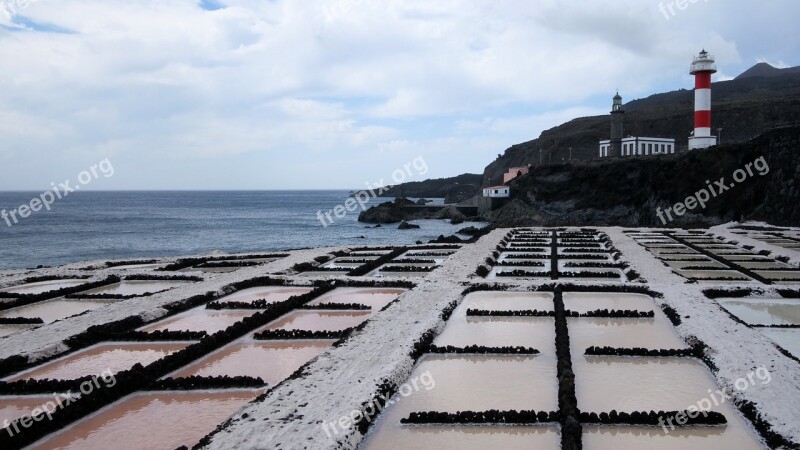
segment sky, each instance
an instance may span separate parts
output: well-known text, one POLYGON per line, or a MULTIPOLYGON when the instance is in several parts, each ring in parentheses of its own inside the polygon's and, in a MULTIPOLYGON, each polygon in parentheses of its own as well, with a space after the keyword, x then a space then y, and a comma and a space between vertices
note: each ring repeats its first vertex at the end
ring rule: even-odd
POLYGON ((607 114, 616 89, 628 101, 661 92, 694 87, 688 70, 692 57, 704 47, 717 57, 718 80, 730 79, 761 60, 779 67, 800 66, 800 36, 795 31, 800 5, 796 0, 741 1, 737 0, 213 0, 0 0, 0 190, 45 190, 105 161, 113 166, 113 176, 102 177, 85 188, 99 190, 353 189, 380 182, 390 184, 406 166, 403 182, 480 172, 509 146, 536 138, 541 132, 576 117, 607 114))

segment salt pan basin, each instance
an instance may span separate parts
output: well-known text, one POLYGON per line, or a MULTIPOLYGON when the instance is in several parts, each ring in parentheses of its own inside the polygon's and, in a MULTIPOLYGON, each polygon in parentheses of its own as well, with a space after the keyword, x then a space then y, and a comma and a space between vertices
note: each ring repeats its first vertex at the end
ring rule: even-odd
POLYGON ((789 283, 794 284, 800 282, 800 271, 796 270, 791 271, 757 271, 758 274, 763 277, 770 280, 774 280, 779 283, 789 283))
POLYGON ((112 303, 114 301, 104 301, 65 299, 61 298, 32 304, 10 309, 0 312, 0 317, 12 318, 12 317, 35 318, 40 318, 46 323, 50 323, 83 313, 92 310, 97 309, 112 303))
POLYGON ((314 289, 310 287, 295 287, 273 286, 268 286, 264 287, 256 287, 241 290, 221 298, 217 301, 222 302, 237 302, 252 303, 258 300, 266 300, 266 303, 271 304, 288 300, 290 297, 302 295, 310 292, 314 289))
POLYGON ((225 347, 170 375, 174 378, 194 376, 243 376, 260 377, 272 387, 288 377, 303 365, 331 347, 333 341, 279 341, 257 342, 239 342, 225 347))
POLYGON ((149 293, 156 293, 169 290, 187 283, 186 281, 173 281, 169 280, 159 281, 149 281, 131 280, 112 284, 83 292, 80 294, 94 295, 104 294, 126 296, 140 296, 149 293))
POLYGON ((78 286, 89 283, 89 281, 85 279, 57 279, 59 280, 54 280, 31 283, 0 289, 0 292, 4 292, 16 294, 21 294, 34 295, 66 288, 78 286))
POLYGON ((467 309, 474 309, 498 311, 509 311, 528 310, 551 311, 554 309, 552 293, 527 292, 491 291, 481 291, 468 294, 463 300, 459 311, 465 314, 467 309))
POLYGON ((557 426, 520 427, 516 426, 410 426, 404 427, 385 424, 383 420, 379 420, 378 428, 368 435, 366 439, 358 449, 363 450, 433 449, 442 450, 482 450, 494 448, 506 450, 560 449, 560 432, 557 426))
POLYGON ((255 310, 210 310, 201 306, 140 328, 139 331, 149 332, 169 330, 172 331, 205 331, 210 335, 225 329, 238 322, 259 312, 255 310))
POLYGON ((399 392, 390 400, 391 404, 380 416, 361 448, 366 449, 415 448, 481 449, 490 448, 528 448, 559 449, 559 430, 554 427, 512 427, 508 428, 490 427, 483 428, 473 427, 402 426, 399 421, 413 412, 430 411, 446 412, 523 409, 550 411, 558 408, 555 360, 533 356, 461 356, 427 355, 420 362, 406 382, 412 389, 404 398, 399 392), (411 380, 428 381, 414 389, 411 380))
POLYGON ((686 278, 695 279, 702 281, 715 281, 719 280, 726 281, 754 281, 742 273, 735 270, 677 270, 678 273, 686 278))
POLYGON ((228 390, 213 392, 164 392, 135 394, 111 405, 67 428, 34 444, 32 449, 47 449, 106 450, 116 448, 151 450, 156 449, 173 449, 184 445, 191 447, 239 409, 259 395, 259 391, 228 390))
POLYGON ((137 363, 147 365, 159 359, 182 349, 189 345, 188 343, 104 343, 90 347, 7 378, 3 381, 15 381, 27 379, 58 379, 69 380, 104 373, 107 369, 114 373, 129 369, 137 363))
POLYGON ((129 264, 117 266, 112 267, 112 269, 119 270, 146 271, 150 271, 158 269, 165 265, 161 263, 146 263, 144 264, 129 264))
POLYGON ((639 450, 643 449, 654 450, 733 450, 762 449, 767 448, 758 443, 757 439, 745 425, 736 420, 736 424, 723 427, 697 427, 671 430, 666 434, 661 427, 650 428, 646 427, 614 427, 584 426, 583 443, 583 450, 639 450))
POLYGON ((406 289, 382 288, 338 288, 323 295, 308 304, 311 306, 322 304, 360 304, 370 306, 375 310, 380 310, 406 292, 406 289))
POLYGON ((549 268, 549 261, 544 260, 548 262, 546 267, 513 266, 495 266, 486 278, 490 280, 515 279, 535 279, 548 280, 550 279, 549 268), (507 275, 503 276, 499 275, 501 273, 510 273, 518 270, 534 274, 536 275, 514 276, 507 275))
POLYGON ((672 349, 682 349, 687 347, 667 318, 660 311, 656 311, 656 316, 652 319, 617 319, 595 318, 568 318, 570 342, 573 355, 578 356, 583 355, 588 347, 595 346, 602 347, 606 346, 621 348, 672 349))
POLYGON ((710 397, 709 390, 714 391, 718 389, 711 374, 699 361, 689 358, 592 357, 573 357, 579 408, 584 412, 637 411, 681 411, 702 401, 704 406, 723 414, 729 422, 725 427, 693 428, 682 431, 670 431, 669 436, 665 436, 662 427, 632 429, 611 427, 596 430, 590 426, 584 436, 584 449, 671 449, 675 448, 708 449, 763 449, 756 434, 744 421, 730 402, 716 404, 710 397), (676 440, 679 435, 687 438, 676 440))
POLYGON ((435 339, 434 344, 440 346, 468 347, 474 345, 493 347, 520 346, 535 348, 541 352, 541 356, 555 357, 555 330, 554 319, 549 317, 465 317, 465 310, 456 311, 448 322, 443 332, 435 339))
POLYGON ((563 299, 566 310, 580 313, 584 313, 600 309, 619 310, 630 310, 647 312, 653 311, 657 308, 654 301, 651 297, 640 294, 610 293, 600 293, 566 292, 563 295, 563 299))
POLYGON ((714 260, 707 258, 706 260, 696 261, 665 261, 669 266, 674 269, 679 269, 683 270, 689 267, 700 267, 704 269, 728 269, 728 266, 714 260))
POLYGON ((274 321, 259 331, 270 330, 297 330, 320 331, 342 331, 359 325, 370 318, 374 313, 366 311, 293 311, 274 321))
POLYGON ((37 413, 41 413, 44 408, 48 408, 52 412, 52 406, 60 404, 63 398, 57 395, 36 395, 34 396, 16 396, 0 397, 0 424, 10 422, 25 416, 32 416, 32 413, 35 409, 37 413))
POLYGON ((800 329, 768 329, 764 328, 759 330, 778 345, 791 353, 795 356, 800 357, 800 329))
POLYGON ((718 299, 717 302, 729 312, 750 325, 800 325, 800 303, 795 300, 786 300, 780 299, 772 300, 750 299, 718 299))
POLYGON ((0 338, 14 334, 19 332, 24 331, 35 328, 38 325, 19 325, 13 324, 11 325, 0 325, 0 338))

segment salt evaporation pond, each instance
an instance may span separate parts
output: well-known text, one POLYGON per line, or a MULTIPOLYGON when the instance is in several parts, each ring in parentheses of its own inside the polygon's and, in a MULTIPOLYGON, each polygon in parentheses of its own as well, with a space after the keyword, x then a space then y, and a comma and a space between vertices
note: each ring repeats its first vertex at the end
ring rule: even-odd
POLYGON ((31 283, 0 289, 0 292, 5 292, 15 294, 35 295, 57 290, 78 286, 89 283, 89 281, 85 279, 59 279, 57 280, 53 280, 31 283))
POLYGON ((639 450, 643 449, 654 450, 735 450, 761 449, 765 447, 758 444, 752 436, 746 436, 740 441, 739 436, 746 435, 748 430, 743 430, 736 424, 737 430, 731 431, 726 427, 698 427, 672 430, 668 433, 664 433, 661 427, 650 428, 646 427, 615 427, 583 426, 583 450, 639 450))
POLYGON ((149 293, 156 293, 169 290, 187 283, 186 281, 176 281, 166 280, 152 281, 132 280, 130 281, 124 281, 81 292, 84 295, 100 295, 105 294, 109 295, 130 296, 140 296, 149 293))
POLYGON ((688 348, 672 325, 660 312, 656 310, 655 318, 647 319, 570 318, 568 320, 570 341, 573 357, 583 355, 586 349, 591 346, 625 348, 666 349, 680 349, 688 348))
POLYGON ((0 338, 14 334, 19 332, 28 330, 36 327, 38 325, 22 325, 12 324, 10 325, 0 325, 0 338))
POLYGON ((119 270, 124 270, 147 271, 152 271, 165 266, 161 263, 146 263, 144 264, 129 264, 117 266, 112 267, 112 269, 119 270))
POLYGON ((97 300, 86 300, 64 299, 62 298, 35 303, 15 308, 10 309, 0 312, 0 317, 9 318, 41 318, 47 324, 73 316, 111 304, 114 301, 97 300))
POLYGON ((597 293, 565 292, 563 295, 563 300, 566 310, 581 313, 586 313, 592 311, 603 309, 614 310, 632 310, 645 312, 654 311, 658 308, 651 297, 641 294, 609 293, 597 293))
POLYGON ((11 422, 24 416, 32 416, 33 411, 41 412, 45 408, 52 408, 52 404, 59 404, 63 401, 62 397, 53 395, 34 395, 32 396, 14 396, 0 397, 0 423, 6 423, 11 422))
POLYGON ((704 399, 708 399, 710 409, 724 414, 729 423, 723 427, 703 428, 693 428, 685 441, 664 438, 662 427, 636 429, 648 432, 637 435, 631 431, 615 435, 611 432, 615 427, 593 432, 587 432, 584 436, 584 449, 670 448, 679 441, 679 448, 718 449, 764 449, 756 433, 743 419, 738 411, 728 402, 717 404, 711 400, 709 392, 717 389, 715 381, 708 369, 695 359, 687 358, 599 357, 573 357, 573 367, 576 377, 576 390, 579 408, 584 412, 637 411, 682 411, 704 399))
POLYGON ((774 261, 742 261, 737 264, 743 267, 750 269, 789 269, 792 268, 788 265, 780 262, 774 261))
POLYGON ((406 289, 382 288, 338 288, 323 295, 308 304, 311 306, 326 304, 360 304, 372 307, 373 311, 379 311, 407 291, 406 289))
POLYGON ((468 347, 474 345, 491 347, 520 346, 535 348, 545 355, 554 357, 555 328, 554 319, 549 317, 467 317, 454 315, 448 322, 444 331, 435 339, 434 344, 440 346, 468 347))
POLYGON ((520 278, 532 278, 548 280, 550 279, 549 268, 549 261, 546 267, 515 266, 497 266, 493 267, 490 273, 486 278, 488 280, 496 280, 520 278), (510 273, 518 270, 533 273, 538 274, 532 277, 524 275, 511 277, 506 275, 504 276, 498 274, 505 273, 510 273))
POLYGON ((678 270, 677 272, 684 277, 689 278, 696 279, 700 281, 713 281, 718 282, 723 281, 754 281, 742 273, 734 270, 715 270, 711 271, 697 270, 678 270))
POLYGON ((260 377, 272 387, 288 377, 303 365, 331 347, 334 341, 305 341, 242 342, 229 345, 170 375, 174 378, 197 376, 213 377, 226 375, 231 377, 240 376, 260 377))
POLYGON ((383 412, 362 445, 362 449, 419 448, 481 449, 490 448, 559 448, 560 438, 557 427, 468 427, 404 426, 399 421, 413 412, 429 411, 454 412, 466 410, 481 411, 493 409, 552 411, 558 408, 555 359, 535 356, 464 356, 427 355, 422 358, 409 379, 419 378, 429 372, 429 378, 435 383, 429 383, 430 389, 418 382, 419 388, 406 397, 396 394, 392 400, 396 402, 383 412))
POLYGON ((680 270, 685 269, 689 267, 700 267, 704 269, 728 269, 728 266, 716 261, 709 259, 699 261, 685 261, 675 260, 665 261, 669 267, 680 270))
POLYGON ((468 294, 462 302, 457 312, 459 314, 469 309, 500 311, 535 310, 544 311, 553 311, 554 307, 553 302, 553 293, 539 292, 488 291, 480 291, 468 294))
POLYGON ((718 303, 729 312, 750 325, 800 325, 800 305, 797 301, 787 300, 736 299, 717 299, 718 303))
POLYGON ((252 303, 258 300, 265 300, 267 304, 272 304, 288 300, 290 297, 302 295, 310 292, 314 289, 310 287, 294 287, 272 286, 267 286, 263 287, 256 287, 244 289, 223 297, 218 300, 220 302, 235 302, 252 303))
POLYGON ((762 328, 758 330, 781 347, 789 352, 796 357, 800 357, 800 329, 778 329, 762 328))
POLYGON ((238 322, 257 313, 259 311, 251 310, 210 310, 202 306, 140 328, 139 331, 149 332, 158 331, 190 331, 195 332, 204 331, 211 335, 225 329, 238 322))
POLYGON ((273 330, 297 330, 320 331, 341 331, 358 326, 372 316, 374 312, 364 311, 294 311, 285 315, 258 331, 273 330))
POLYGON ((800 271, 794 270, 796 271, 757 271, 756 273, 764 278, 778 282, 794 284, 800 282, 800 271))
POLYGON ((430 449, 447 450, 484 450, 494 448, 508 450, 550 449, 555 450, 560 449, 560 432, 558 426, 534 426, 530 427, 510 426, 461 426, 455 427, 411 426, 388 430, 389 426, 381 424, 375 427, 385 426, 367 437, 358 449, 365 450, 430 449))
POLYGON ((106 343, 96 345, 39 366, 8 378, 4 381, 15 381, 27 379, 59 379, 68 380, 80 378, 86 376, 99 375, 109 369, 113 373, 129 369, 136 364, 140 363, 145 366, 161 358, 185 348, 189 343, 106 343))
POLYGON ((105 450, 123 447, 132 450, 173 449, 183 446, 191 447, 239 409, 259 395, 259 391, 245 390, 228 390, 213 392, 164 392, 135 394, 113 404, 67 428, 34 444, 31 449, 46 449, 105 450))

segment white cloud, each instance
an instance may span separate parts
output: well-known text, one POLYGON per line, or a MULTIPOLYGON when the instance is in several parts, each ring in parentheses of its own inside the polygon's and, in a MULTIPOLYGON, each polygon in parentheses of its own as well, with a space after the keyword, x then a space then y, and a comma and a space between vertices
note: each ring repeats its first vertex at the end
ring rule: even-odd
MULTIPOLYGON (((18 12, 17 17, 75 32, 70 34, 29 31, 0 31, 0 130, 3 134, 0 150, 7 172, 0 180, 0 189, 32 187, 29 180, 57 177, 57 166, 31 173, 33 155, 64 161, 108 153, 138 169, 154 158, 174 166, 172 170, 138 172, 125 187, 157 187, 204 178, 185 169, 208 170, 201 160, 216 160, 210 167, 232 173, 246 170, 236 164, 291 162, 330 186, 371 178, 360 173, 385 169, 385 155, 405 156, 417 152, 445 155, 439 165, 444 172, 446 158, 460 158, 456 166, 478 171, 511 144, 536 138, 539 132, 579 115, 607 113, 606 99, 619 87, 626 98, 643 97, 660 91, 690 86, 687 73, 691 56, 704 46, 716 54, 722 73, 740 73, 743 62, 760 57, 783 61, 795 54, 774 55, 775 40, 762 22, 781 21, 800 10, 795 2, 778 0, 755 7, 745 0, 699 3, 667 21, 659 14, 658 3, 632 0, 610 2, 580 1, 499 2, 487 0, 230 0, 222 10, 206 11, 194 0, 41 0, 18 12), (337 161, 365 161, 356 169, 330 172, 337 161)), ((278 171, 260 187, 297 187, 296 176, 278 171)), ((797 49, 799 37, 783 37, 784 48, 797 49)), ((16 24, 0 12, 0 25, 16 24)), ((228 187, 238 187, 238 177, 229 177, 228 187)))

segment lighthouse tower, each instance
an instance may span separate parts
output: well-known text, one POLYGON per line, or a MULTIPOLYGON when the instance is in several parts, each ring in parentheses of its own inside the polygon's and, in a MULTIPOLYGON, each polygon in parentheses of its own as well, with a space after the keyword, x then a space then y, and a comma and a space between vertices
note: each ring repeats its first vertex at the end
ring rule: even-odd
POLYGON ((712 146, 717 145, 717 137, 711 135, 711 77, 717 70, 714 57, 703 49, 694 59, 692 64, 690 73, 695 76, 695 127, 693 135, 689 139, 689 150, 704 149, 712 146))
POLYGON ((610 151, 608 156, 617 157, 622 156, 622 140, 624 136, 624 111, 622 107, 622 98, 617 91, 617 94, 613 97, 613 102, 611 114, 610 151))

